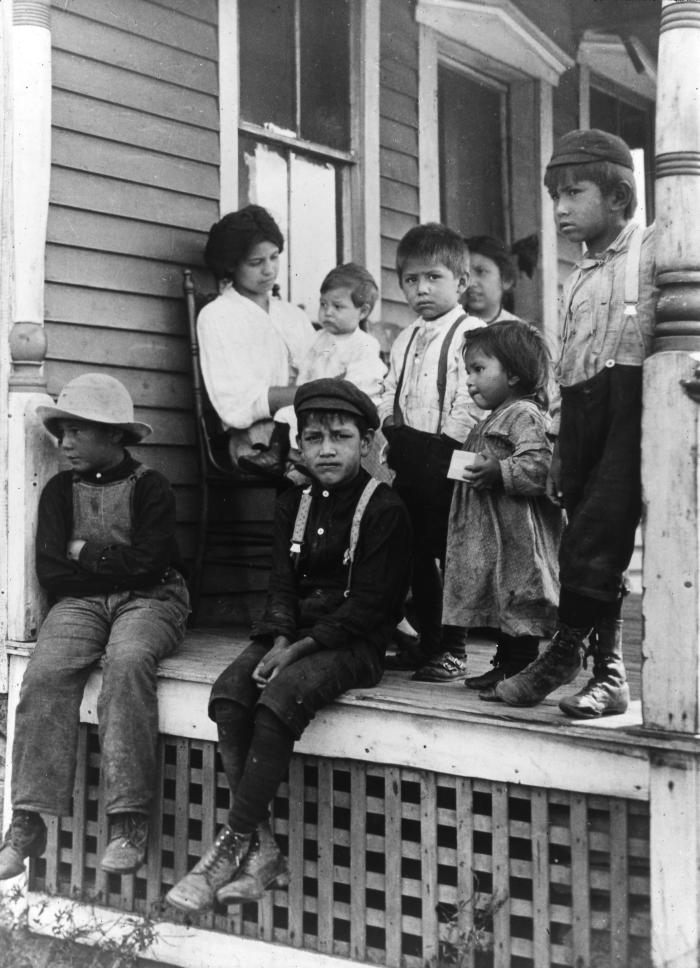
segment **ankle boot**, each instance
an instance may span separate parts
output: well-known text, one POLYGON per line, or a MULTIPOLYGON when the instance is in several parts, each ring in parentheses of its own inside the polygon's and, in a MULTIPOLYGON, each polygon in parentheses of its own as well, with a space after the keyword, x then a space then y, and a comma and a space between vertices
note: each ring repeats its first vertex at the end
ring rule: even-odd
POLYGON ((572 681, 581 669, 586 652, 584 640, 590 632, 589 628, 576 629, 560 623, 558 629, 549 645, 542 654, 519 673, 496 684, 495 693, 498 699, 512 706, 533 706, 540 702, 555 689, 572 681))
POLYGON ((213 844, 193 869, 172 888, 165 897, 166 903, 185 912, 206 910, 212 906, 217 891, 234 877, 248 852, 253 835, 234 832, 229 826, 223 826, 213 844))
MULTIPOLYGON (((536 640, 531 643, 523 644, 521 637, 505 636, 499 633, 497 648, 494 657, 491 661, 492 668, 479 676, 470 677, 465 680, 465 686, 470 689, 490 692, 496 684, 504 679, 512 677, 522 670, 537 657, 538 647, 536 640)), ((489 694, 480 698, 496 698, 494 692, 493 697, 489 694)), ((528 636, 524 639, 536 638, 528 636)))
POLYGON ((273 429, 268 448, 255 455, 241 456, 238 460, 239 467, 246 472, 265 477, 271 477, 278 479, 283 477, 286 469, 286 462, 289 451, 289 425, 281 423, 274 423, 273 429))
POLYGON ((269 887, 283 887, 288 884, 289 874, 286 860, 279 848, 271 830, 269 822, 265 821, 257 826, 248 852, 235 878, 218 890, 216 896, 218 901, 227 905, 259 900, 269 887))
POLYGON ((34 811, 14 810, 0 853, 0 880, 17 876, 25 871, 24 858, 35 858, 41 856, 46 849, 47 835, 46 827, 40 815, 34 811))
POLYGON ((621 619, 604 619, 597 622, 591 640, 594 662, 592 679, 576 694, 561 700, 559 704, 560 709, 568 716, 576 718, 593 718, 624 713, 628 709, 630 694, 622 654, 622 627, 623 623, 621 619))

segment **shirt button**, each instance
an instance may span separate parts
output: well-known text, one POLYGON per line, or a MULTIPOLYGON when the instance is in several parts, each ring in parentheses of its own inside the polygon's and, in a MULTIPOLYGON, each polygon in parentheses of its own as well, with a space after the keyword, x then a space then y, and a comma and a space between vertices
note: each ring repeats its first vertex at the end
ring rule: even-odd
POLYGON ((327 490, 323 490, 322 492, 322 496, 325 497, 329 497, 329 491, 327 490))
POLYGON ((318 528, 317 533, 318 535, 322 535, 326 532, 324 532, 324 528, 318 528))

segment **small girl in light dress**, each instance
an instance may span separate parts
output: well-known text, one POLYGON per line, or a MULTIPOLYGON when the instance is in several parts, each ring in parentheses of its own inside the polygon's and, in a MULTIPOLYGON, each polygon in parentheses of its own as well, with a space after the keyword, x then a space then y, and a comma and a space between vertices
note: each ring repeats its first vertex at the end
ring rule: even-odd
POLYGON ((466 680, 466 687, 479 690, 481 699, 495 700, 494 684, 519 672, 537 656, 540 637, 549 636, 556 626, 558 598, 558 548, 562 525, 562 513, 544 494, 552 453, 552 442, 548 439, 547 392, 550 359, 540 333, 533 327, 520 321, 506 321, 466 332, 463 352, 468 376, 468 389, 475 403, 490 414, 472 429, 463 449, 476 454, 473 465, 462 472, 464 482, 455 485, 449 520, 443 604, 443 623, 456 626, 497 628, 497 650, 489 672, 466 680))

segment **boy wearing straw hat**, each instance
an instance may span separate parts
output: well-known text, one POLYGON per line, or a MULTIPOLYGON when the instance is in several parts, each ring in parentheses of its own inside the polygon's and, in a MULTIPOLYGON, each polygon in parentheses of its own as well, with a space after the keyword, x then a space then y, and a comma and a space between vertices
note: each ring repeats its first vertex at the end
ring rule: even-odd
POLYGON ((108 842, 100 864, 104 870, 121 874, 133 872, 144 862, 148 833, 148 817, 156 772, 157 715, 156 668, 159 661, 174 651, 183 639, 189 607, 188 593, 180 568, 176 542, 174 496, 166 478, 136 461, 124 446, 138 443, 152 431, 149 425, 135 421, 132 400, 121 382, 104 374, 84 374, 66 384, 55 406, 41 406, 36 411, 49 432, 56 437, 69 467, 49 480, 40 498, 36 550, 37 575, 54 602, 42 626, 22 683, 12 755, 12 819, 0 852, 0 880, 23 872, 24 858, 41 856, 46 847, 46 829, 41 813, 60 816, 70 812, 75 771, 81 697, 90 672, 103 659, 103 681, 97 705, 106 811, 109 823, 108 842))

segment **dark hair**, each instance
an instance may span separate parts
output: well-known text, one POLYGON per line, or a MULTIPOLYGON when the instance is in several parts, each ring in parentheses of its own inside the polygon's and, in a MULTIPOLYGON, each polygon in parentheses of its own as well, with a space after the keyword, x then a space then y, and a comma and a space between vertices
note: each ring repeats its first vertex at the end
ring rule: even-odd
POLYGON ((637 207, 637 193, 633 170, 625 166, 610 161, 602 160, 550 167, 545 171, 544 184, 550 195, 554 195, 562 184, 569 182, 589 181, 597 185, 603 195, 609 195, 616 191, 620 186, 626 186, 630 193, 630 200, 624 211, 624 219, 631 219, 637 207))
POLYGON ((457 277, 469 272, 469 253, 466 242, 461 234, 439 223, 431 222, 415 226, 406 233, 399 242, 396 253, 396 267, 399 281, 402 281, 403 270, 408 259, 423 259, 446 266, 457 277))
POLYGON ((368 422, 366 418, 358 414, 343 410, 302 410, 297 415, 298 434, 300 435, 312 419, 317 421, 323 426, 329 426, 331 419, 339 417, 349 420, 354 423, 358 430, 361 438, 366 437, 370 430, 368 422))
POLYGON ((371 273, 363 267, 354 263, 347 263, 336 267, 327 274, 322 283, 320 289, 322 295, 334 288, 346 288, 350 290, 352 301, 356 308, 366 305, 372 310, 378 297, 378 287, 371 273))
POLYGON ((470 237, 465 240, 469 250, 470 254, 479 254, 492 260, 498 267, 504 286, 513 285, 516 279, 514 267, 508 250, 503 242, 492 236, 483 235, 470 237))
POLYGON ((211 226, 204 253, 204 261, 217 280, 233 280, 234 273, 239 264, 244 260, 255 246, 262 242, 268 242, 276 246, 281 253, 284 247, 284 240, 281 232, 274 219, 265 208, 251 204, 235 212, 229 213, 211 226))
POLYGON ((549 380, 550 356, 542 335, 536 327, 525 322, 507 320, 470 330, 465 333, 462 352, 466 363, 468 354, 477 350, 482 351, 486 356, 496 358, 508 375, 517 376, 519 396, 530 397, 544 410, 548 409, 549 402, 547 388, 549 380))

